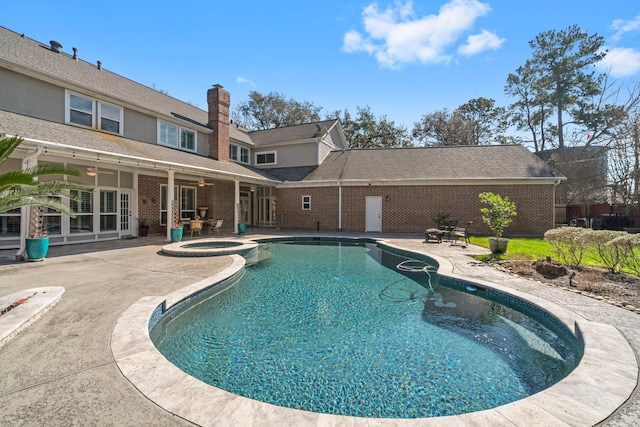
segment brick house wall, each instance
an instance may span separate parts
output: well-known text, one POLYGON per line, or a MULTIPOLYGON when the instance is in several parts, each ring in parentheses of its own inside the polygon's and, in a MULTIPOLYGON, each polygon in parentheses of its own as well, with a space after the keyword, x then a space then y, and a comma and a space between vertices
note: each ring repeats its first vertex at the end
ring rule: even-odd
MULTIPOLYGON (((490 191, 507 197, 516 203, 517 216, 505 231, 505 235, 540 236, 553 227, 554 197, 553 185, 524 185, 432 186, 377 186, 355 187, 348 186, 342 188, 342 231, 364 231, 366 218, 366 196, 382 196, 382 232, 387 233, 422 233, 426 229, 436 226, 433 220, 439 213, 448 213, 451 219, 458 219, 460 227, 466 225, 467 221, 473 221, 471 233, 491 235, 491 230, 482 221, 478 194, 485 191, 490 191)), ((312 230, 316 230, 319 221, 321 230, 339 230, 338 207, 338 187, 320 187, 312 188, 278 189, 278 216, 283 215, 282 228, 312 230), (302 211, 302 195, 312 195, 311 211, 302 211)))
MULTIPOLYGON (((175 184, 180 192, 180 186, 196 187, 197 206, 207 206, 208 208, 205 219, 223 219, 223 230, 232 230, 234 218, 234 195, 235 187, 233 181, 211 180, 206 182, 215 184, 199 187, 196 182, 176 179, 175 184)), ((156 234, 166 233, 166 226, 160 224, 160 186, 168 182, 168 178, 146 175, 138 175, 139 212, 138 217, 147 219, 150 224, 149 233, 156 234)))
POLYGON ((339 191, 338 187, 313 187, 311 188, 281 188, 277 189, 277 217, 279 227, 287 229, 294 229, 317 230, 318 225, 321 231, 333 231, 338 230, 339 226, 338 214, 339 200, 339 191), (311 196, 311 210, 302 210, 302 195, 307 195, 311 196))

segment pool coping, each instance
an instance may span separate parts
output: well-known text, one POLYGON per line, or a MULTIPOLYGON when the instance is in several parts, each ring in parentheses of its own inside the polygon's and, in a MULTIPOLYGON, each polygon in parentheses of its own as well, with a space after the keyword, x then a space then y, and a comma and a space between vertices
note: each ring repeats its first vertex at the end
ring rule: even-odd
POLYGON ((45 313, 59 302, 65 291, 65 287, 55 286, 26 289, 6 296, 0 297, 0 308, 4 308, 13 305, 13 308, 0 316, 0 348, 7 343, 30 325, 41 317, 45 313))
MULTIPOLYGON (((584 354, 579 364, 570 375, 552 386, 527 398, 488 410, 453 416, 412 419, 376 419, 323 414, 281 407, 232 394, 207 384, 188 375, 172 364, 155 348, 149 336, 149 320, 159 306, 169 307, 208 287, 240 272, 246 263, 240 255, 230 255, 233 263, 223 271, 165 296, 151 296, 142 298, 126 310, 118 320, 111 337, 111 347, 115 362, 124 376, 146 397, 164 409, 182 418, 202 426, 227 426, 244 425, 279 426, 284 425, 311 426, 366 425, 395 426, 460 426, 464 425, 521 426, 568 426, 593 425, 605 419, 627 401, 638 383, 638 364, 631 346, 618 330, 610 325, 590 321, 564 307, 538 297, 493 283, 476 279, 471 279, 453 273, 453 265, 446 259, 430 255, 440 264, 439 272, 449 277, 472 281, 531 302, 555 316, 584 340, 584 354)), ((382 239, 373 239, 387 246, 407 251, 382 239)))
POLYGON ((222 238, 208 238, 204 239, 198 240, 197 244, 201 244, 209 242, 222 242, 226 241, 236 243, 238 244, 230 247, 210 248, 195 247, 191 248, 185 246, 194 244, 194 242, 175 242, 162 247, 162 252, 169 255, 176 256, 190 256, 195 257, 214 256, 218 256, 238 254, 246 254, 254 250, 258 247, 258 243, 253 241, 246 240, 240 241, 236 239, 222 238))

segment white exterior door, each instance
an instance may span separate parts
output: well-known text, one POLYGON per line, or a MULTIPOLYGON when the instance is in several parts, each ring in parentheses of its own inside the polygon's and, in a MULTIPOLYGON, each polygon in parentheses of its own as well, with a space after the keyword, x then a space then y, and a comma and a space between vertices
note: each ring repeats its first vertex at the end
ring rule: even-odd
POLYGON ((131 209, 130 205, 131 193, 128 191, 120 191, 120 236, 131 236, 131 209))
POLYGON ((366 221, 365 232, 382 232, 382 196, 367 196, 366 199, 366 221))

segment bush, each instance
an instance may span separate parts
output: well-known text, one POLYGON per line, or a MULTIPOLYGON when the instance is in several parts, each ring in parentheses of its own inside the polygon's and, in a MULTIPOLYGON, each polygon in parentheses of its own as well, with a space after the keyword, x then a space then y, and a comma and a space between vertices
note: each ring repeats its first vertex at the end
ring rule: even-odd
POLYGON ((640 275, 640 234, 631 234, 625 233, 625 234, 615 238, 612 242, 621 248, 623 254, 622 259, 622 266, 637 275, 640 275))
POLYGON ((618 238, 623 237, 628 234, 623 231, 597 230, 587 230, 587 236, 589 244, 594 247, 600 258, 604 266, 610 271, 614 273, 619 271, 619 268, 625 256, 624 255, 625 250, 623 240, 618 238))
POLYGON ((553 255, 564 264, 575 268, 579 266, 582 262, 584 254, 588 246, 588 234, 590 230, 576 227, 559 227, 561 228, 552 229, 545 232, 544 237, 551 245, 553 255))

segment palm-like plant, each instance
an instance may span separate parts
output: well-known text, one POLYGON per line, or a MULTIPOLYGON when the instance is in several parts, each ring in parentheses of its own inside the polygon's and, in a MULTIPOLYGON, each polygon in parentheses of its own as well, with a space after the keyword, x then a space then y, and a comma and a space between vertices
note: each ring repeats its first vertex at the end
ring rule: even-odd
MULTIPOLYGON (((0 174, 0 213, 24 206, 34 206, 38 205, 56 210, 74 217, 75 215, 68 205, 62 203, 58 197, 64 197, 74 200, 80 200, 69 192, 73 190, 91 192, 92 188, 73 182, 60 180, 40 181, 36 178, 41 176, 54 175, 65 175, 79 177, 81 172, 58 164, 37 165, 37 166, 23 170, 13 170, 0 174)), ((0 134, 0 164, 2 164, 24 139, 17 137, 6 137, 0 134)))

